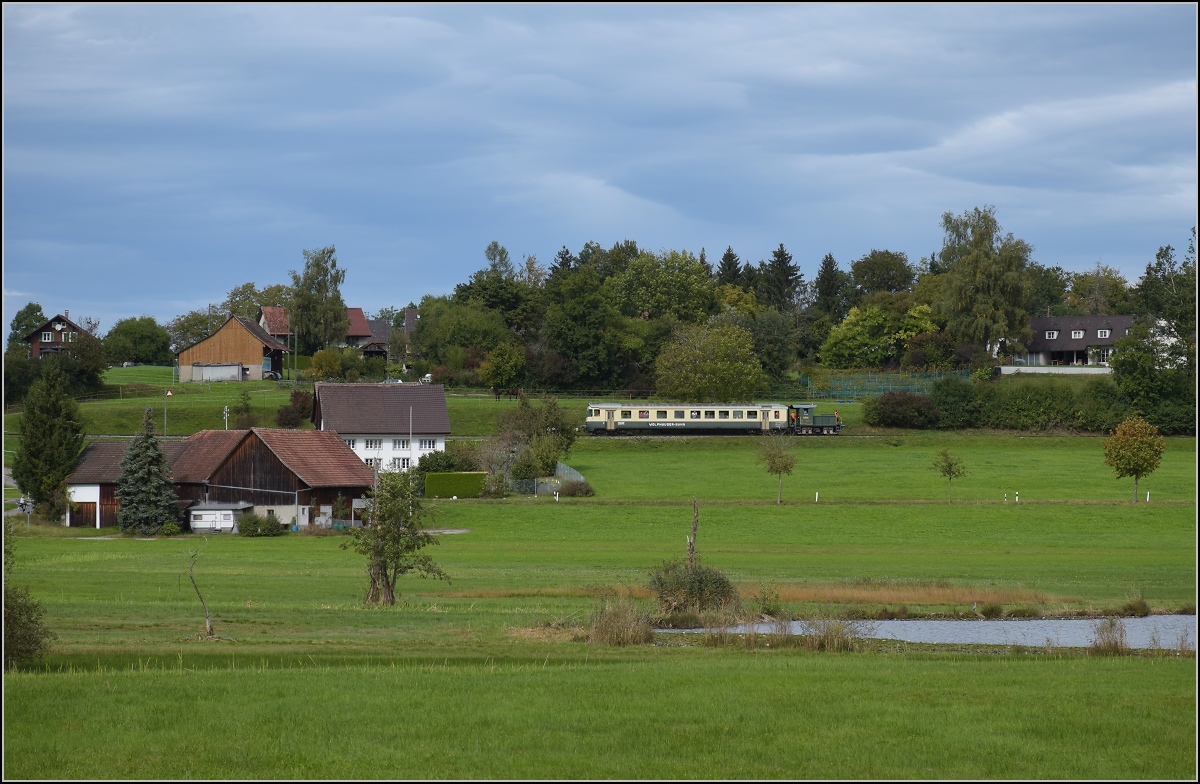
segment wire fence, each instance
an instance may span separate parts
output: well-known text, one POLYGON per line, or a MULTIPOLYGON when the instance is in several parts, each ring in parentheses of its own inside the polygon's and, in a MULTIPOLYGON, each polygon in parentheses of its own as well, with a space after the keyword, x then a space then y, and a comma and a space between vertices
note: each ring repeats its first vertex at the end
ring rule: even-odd
POLYGON ((556 463, 555 477, 545 477, 534 479, 518 479, 510 480, 505 484, 508 490, 516 494, 537 496, 554 494, 558 492, 564 482, 586 482, 585 477, 581 473, 561 462, 556 463))

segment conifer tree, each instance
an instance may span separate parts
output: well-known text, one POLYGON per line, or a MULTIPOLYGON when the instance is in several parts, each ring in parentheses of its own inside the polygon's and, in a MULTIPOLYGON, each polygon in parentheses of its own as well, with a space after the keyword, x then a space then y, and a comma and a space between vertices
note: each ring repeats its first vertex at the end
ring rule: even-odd
POLYGON ((13 465, 13 477, 24 494, 43 507, 50 519, 60 518, 67 510, 66 480, 72 472, 83 447, 82 429, 77 403, 67 394, 65 377, 55 364, 47 364, 40 377, 30 388, 20 422, 21 437, 13 465))
POLYGON ((154 536, 166 522, 178 522, 177 497, 170 478, 170 468, 155 435, 152 408, 146 407, 141 431, 137 434, 122 460, 116 493, 119 503, 118 522, 123 532, 154 536))
POLYGON ((782 243, 772 253, 772 257, 760 267, 762 298, 764 303, 782 312, 788 310, 794 303, 803 281, 798 266, 792 263, 793 258, 782 243))
POLYGON ((727 246, 726 250, 722 256, 716 272, 716 280, 718 284, 741 285, 741 264, 739 256, 733 250, 731 246, 727 246))

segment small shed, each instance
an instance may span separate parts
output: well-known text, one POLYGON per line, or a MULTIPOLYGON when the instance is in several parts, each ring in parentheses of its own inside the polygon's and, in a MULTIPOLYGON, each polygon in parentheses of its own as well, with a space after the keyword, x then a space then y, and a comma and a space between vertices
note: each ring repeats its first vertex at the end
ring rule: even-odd
POLYGON ((218 533, 223 532, 233 532, 239 519, 246 513, 253 509, 253 504, 247 501, 237 501, 233 502, 209 502, 192 505, 189 510, 189 524, 192 531, 201 533, 206 532, 218 533))

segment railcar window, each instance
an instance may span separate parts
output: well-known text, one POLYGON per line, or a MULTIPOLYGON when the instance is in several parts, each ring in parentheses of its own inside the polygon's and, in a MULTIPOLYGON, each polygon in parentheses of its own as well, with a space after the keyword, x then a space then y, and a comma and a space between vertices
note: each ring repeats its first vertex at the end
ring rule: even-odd
POLYGON ((749 419, 758 419, 758 410, 751 410, 746 412, 749 419))
POLYGON ((774 419, 780 419, 780 413, 782 413, 778 410, 774 410, 774 419))
POLYGON ((638 417, 640 419, 649 419, 649 410, 639 410, 638 417))
POLYGON ((666 410, 658 410, 656 413, 656 418, 661 419, 667 419, 668 415, 666 410))
POLYGON ((701 419, 701 412, 697 410, 692 410, 690 413, 690 419, 701 419))
POLYGON ((719 419, 730 419, 730 412, 723 410, 719 412, 719 419))
POLYGON ((621 419, 627 419, 631 418, 631 410, 621 410, 621 419))
POLYGON ((704 412, 704 419, 715 419, 715 412, 710 410, 704 412))
POLYGON ((674 419, 684 419, 686 412, 683 410, 674 410, 674 419))
POLYGON ((733 413, 733 419, 743 419, 744 412, 736 409, 733 413))

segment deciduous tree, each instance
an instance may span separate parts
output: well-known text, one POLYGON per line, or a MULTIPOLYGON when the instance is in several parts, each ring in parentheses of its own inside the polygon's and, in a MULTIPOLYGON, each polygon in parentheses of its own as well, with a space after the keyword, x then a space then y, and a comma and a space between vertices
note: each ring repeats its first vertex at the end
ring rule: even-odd
POLYGON ((171 481, 171 469, 155 435, 153 409, 146 407, 141 430, 134 438, 121 462, 116 492, 120 507, 118 511, 118 523, 123 532, 155 536, 165 523, 178 521, 177 496, 171 481))
POLYGON ((176 317, 167 324, 165 329, 170 337, 172 351, 177 352, 200 341, 212 334, 228 320, 229 313, 219 306, 210 304, 204 308, 191 311, 176 317))
POLYGON ((168 332, 149 315, 118 320, 105 336, 103 343, 105 352, 111 362, 131 362, 147 364, 164 364, 172 361, 171 338, 168 332))
POLYGON ((58 519, 68 510, 66 480, 73 471, 84 444, 78 404, 67 394, 66 380, 56 364, 48 364, 30 388, 19 422, 20 438, 13 464, 13 477, 24 494, 44 506, 50 519, 58 519))
POLYGON ((22 338, 47 321, 39 303, 29 302, 15 314, 10 324, 10 331, 7 341, 6 354, 18 350, 23 357, 28 347, 21 342, 22 338))
POLYGON ((763 465, 767 473, 778 476, 777 504, 781 504, 782 496, 782 478, 784 474, 791 475, 795 465, 795 456, 787 450, 787 437, 778 435, 768 435, 760 439, 759 450, 756 462, 763 465))
POLYGON ((753 335, 746 330, 735 326, 683 326, 660 351, 655 364, 658 394, 670 399, 692 402, 731 402, 748 400, 753 393, 767 387, 767 377, 753 351, 753 335))
POLYGON ((1104 441, 1103 446, 1106 464, 1111 467, 1118 478, 1134 477, 1133 502, 1137 503, 1139 479, 1155 471, 1160 464, 1165 447, 1165 441, 1158 433, 1158 429, 1140 417, 1134 416, 1118 425, 1112 436, 1104 441))
POLYGON ((893 293, 910 289, 915 279, 915 270, 909 263, 905 253, 873 249, 868 253, 851 264, 851 272, 853 281, 859 293, 864 295, 879 292, 893 293))
POLYGON ((937 453, 930 468, 948 480, 948 503, 952 503, 952 483, 954 479, 964 477, 968 473, 961 458, 950 453, 946 448, 937 453))
POLYGON ((335 246, 304 251, 305 265, 303 272, 290 271, 292 282, 292 304, 290 312, 291 327, 297 336, 300 353, 310 355, 318 350, 337 344, 344 340, 349 324, 345 303, 340 292, 340 286, 344 282, 346 271, 338 267, 335 246))

